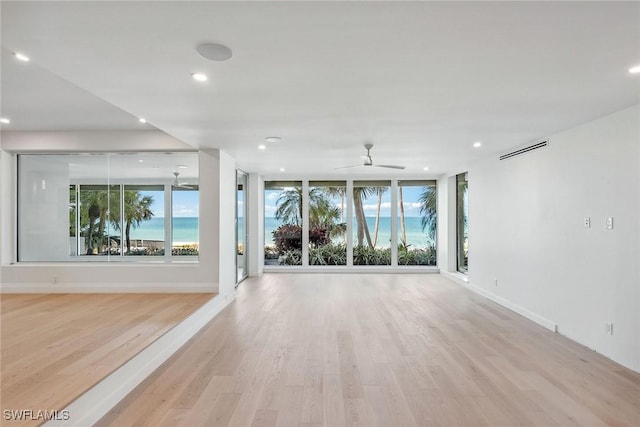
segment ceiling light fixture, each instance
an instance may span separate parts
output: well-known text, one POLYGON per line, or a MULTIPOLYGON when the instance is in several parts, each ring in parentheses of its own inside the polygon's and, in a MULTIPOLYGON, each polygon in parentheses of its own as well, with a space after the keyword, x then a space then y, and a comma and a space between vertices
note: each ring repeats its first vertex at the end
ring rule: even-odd
POLYGON ((208 80, 208 78, 205 74, 201 73, 193 73, 192 76, 193 79, 199 82, 204 82, 208 80))
POLYGON ((143 163, 145 161, 143 159, 139 159, 138 161, 139 163, 143 163))
POLYGON ((262 144, 257 147, 261 150, 265 150, 266 149, 266 145, 262 144))
POLYGON ((422 169, 425 171, 428 171, 429 169, 430 168, 426 166, 422 169))
POLYGON ((285 168, 280 168, 280 172, 285 172, 285 168))
POLYGON ((482 146, 482 142, 478 141, 476 142, 474 142, 473 145, 474 148, 478 148, 482 146))
POLYGON ((0 123, 5 124, 10 124, 10 119, 6 118, 2 117, 4 118, 0 118, 0 123))
POLYGON ((141 117, 140 119, 139 117, 139 122, 143 124, 147 123, 147 120, 146 119, 141 117))
POLYGON ((29 62, 30 60, 31 59, 27 56, 23 54, 18 52, 14 52, 14 57, 19 60, 25 62, 29 62))
POLYGON ((182 164, 178 164, 180 165, 176 165, 176 168, 181 169, 187 169, 188 167, 189 166, 182 164))
POLYGON ((225 61, 231 58, 233 54, 230 48, 221 44, 213 43, 207 43, 199 45, 195 48, 201 56, 209 60, 214 61, 225 61))
POLYGON ((282 138, 277 136, 269 136, 271 137, 266 137, 265 140, 270 143, 274 143, 281 142, 282 140, 282 138))
POLYGON ((633 74, 637 74, 640 73, 640 65, 636 66, 635 66, 629 69, 629 73, 633 74))

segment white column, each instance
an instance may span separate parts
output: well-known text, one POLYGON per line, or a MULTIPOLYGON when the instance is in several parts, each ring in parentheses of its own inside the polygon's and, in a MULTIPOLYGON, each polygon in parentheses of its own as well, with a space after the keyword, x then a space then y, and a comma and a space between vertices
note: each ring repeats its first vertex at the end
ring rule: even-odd
POLYGON ((390 210, 391 222, 391 239, 390 243, 391 247, 391 266, 398 266, 398 262, 397 258, 398 248, 397 218, 398 204, 398 180, 391 180, 391 205, 390 210))
POLYGON ((353 267, 353 180, 347 180, 346 185, 346 231, 347 253, 347 261, 346 265, 349 267, 353 267))
POLYGON ((309 180, 303 180, 302 183, 302 251, 302 266, 309 266, 309 180))

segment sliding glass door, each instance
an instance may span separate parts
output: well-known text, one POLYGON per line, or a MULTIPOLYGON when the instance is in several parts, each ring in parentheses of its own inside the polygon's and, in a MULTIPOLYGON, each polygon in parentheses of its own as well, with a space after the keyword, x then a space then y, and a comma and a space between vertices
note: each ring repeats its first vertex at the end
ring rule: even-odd
POLYGON ((241 171, 237 171, 237 175, 236 186, 237 190, 236 195, 236 254, 237 276, 237 284, 248 276, 247 267, 247 241, 247 225, 245 219, 247 216, 247 175, 241 171))

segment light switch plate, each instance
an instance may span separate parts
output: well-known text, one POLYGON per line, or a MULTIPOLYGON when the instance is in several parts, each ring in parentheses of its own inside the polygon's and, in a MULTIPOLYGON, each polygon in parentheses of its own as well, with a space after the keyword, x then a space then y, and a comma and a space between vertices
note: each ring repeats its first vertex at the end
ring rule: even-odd
POLYGON ((591 225, 590 217, 585 217, 584 220, 584 226, 585 228, 589 228, 591 225))

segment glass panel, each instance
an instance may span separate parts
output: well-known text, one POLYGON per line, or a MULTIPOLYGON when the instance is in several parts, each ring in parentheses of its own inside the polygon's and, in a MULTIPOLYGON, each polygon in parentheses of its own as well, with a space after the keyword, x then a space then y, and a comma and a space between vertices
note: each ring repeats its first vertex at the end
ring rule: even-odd
POLYGON ((354 211, 353 226, 353 265, 391 265, 391 257, 390 242, 391 238, 390 203, 390 181, 354 181, 353 196, 354 211))
MULTIPOLYGON (((66 261, 78 253, 77 236, 79 232, 77 224, 78 209, 73 176, 79 156, 55 155, 19 155, 18 160, 18 243, 18 261, 66 261)), ((98 158, 91 158, 91 168, 95 181, 106 183, 107 171, 107 162, 103 155, 98 158)), ((90 156, 84 156, 82 161, 89 161, 90 156)))
POLYGON ((265 185, 264 204, 265 202, 264 237, 265 265, 302 265, 302 183, 298 181, 266 181, 265 185))
POLYGON ((124 185, 124 192, 124 255, 163 256, 165 251, 164 185, 124 185))
POLYGON ((237 278, 237 282, 239 282, 247 276, 247 247, 246 248, 247 240, 247 232, 245 222, 246 214, 247 210, 246 195, 247 175, 239 171, 237 172, 236 215, 236 241, 237 245, 236 250, 237 278))
POLYGON ((198 255, 198 155, 194 153, 107 153, 103 154, 18 155, 19 178, 18 199, 18 261, 121 260, 121 255, 163 255, 172 246, 174 255, 198 255), (167 236, 168 223, 173 225, 173 235, 167 236), (173 188, 174 197, 168 201, 169 188, 173 188), (173 243, 165 242, 167 237, 172 237, 173 243))
POLYGON ((185 181, 180 183, 180 186, 172 186, 172 256, 197 256, 199 253, 199 189, 197 185, 188 183, 185 181))
POLYGON ((309 265, 346 265, 346 211, 345 207, 346 199, 346 181, 327 182, 311 181, 309 185, 309 265))
POLYGON ((457 237, 457 268, 459 272, 466 274, 468 270, 468 187, 467 172, 456 176, 457 187, 456 190, 457 195, 456 199, 457 237))
POLYGON ((436 261, 436 181, 398 181, 398 265, 419 265, 436 266, 436 261))
POLYGON ((77 231, 77 190, 76 185, 70 185, 69 188, 69 256, 78 256, 77 231))

